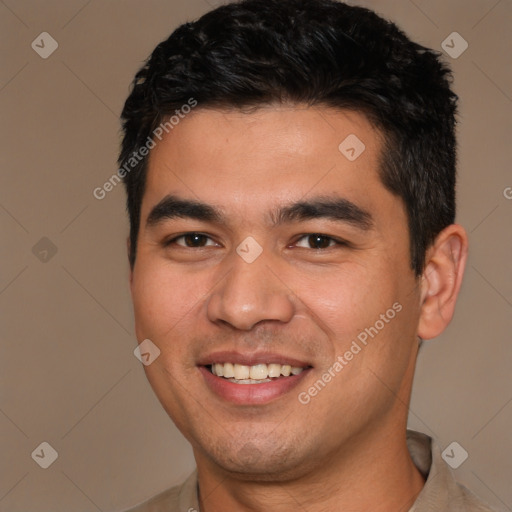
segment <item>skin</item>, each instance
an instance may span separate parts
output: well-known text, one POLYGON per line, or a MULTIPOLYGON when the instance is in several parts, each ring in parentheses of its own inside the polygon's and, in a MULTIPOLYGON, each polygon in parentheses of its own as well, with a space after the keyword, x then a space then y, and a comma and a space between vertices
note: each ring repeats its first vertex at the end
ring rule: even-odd
POLYGON ((198 468, 201 511, 311 511, 339 510, 383 512, 409 509, 425 482, 410 459, 406 444, 406 423, 419 338, 428 339, 438 335, 450 322, 466 260, 467 237, 460 225, 446 227, 426 253, 425 273, 417 278, 411 268, 406 212, 402 201, 383 186, 378 175, 382 136, 360 113, 282 104, 264 107, 248 113, 199 109, 186 117, 151 151, 135 263, 130 279, 138 341, 149 338, 161 349, 161 356, 144 370, 163 407, 192 445, 198 468), (236 350, 247 354, 268 349, 306 362, 313 367, 296 389, 262 405, 235 405, 215 395, 206 384, 197 367, 200 357, 217 350, 236 350), (350 223, 321 218, 273 225, 269 212, 295 201, 336 195, 345 198, 372 214, 372 229, 360 229, 350 223), (396 302, 403 308, 306 406, 300 403, 296 395, 312 386, 350 346, 360 332, 373 325, 396 302), (222 222, 206 222, 183 218, 147 225, 148 214, 167 194, 208 203, 223 212, 222 222), (349 161, 337 147, 349 134, 355 134, 367 147, 355 161, 349 161), (250 235, 264 250, 254 262, 246 263, 235 250, 250 235), (316 249, 304 235, 318 233, 348 242, 342 245, 327 240, 328 248, 316 249), (208 235, 192 247, 182 238, 167 246, 163 243, 189 231, 208 235))

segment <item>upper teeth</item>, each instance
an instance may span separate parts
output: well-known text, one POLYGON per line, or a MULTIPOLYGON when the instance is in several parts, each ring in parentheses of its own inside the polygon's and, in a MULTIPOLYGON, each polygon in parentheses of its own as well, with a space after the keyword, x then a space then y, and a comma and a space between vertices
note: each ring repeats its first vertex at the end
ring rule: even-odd
POLYGON ((241 380, 249 379, 256 380, 263 380, 272 377, 288 376, 291 374, 296 375, 302 372, 304 368, 298 367, 292 367, 291 365, 271 364, 260 364, 249 366, 239 364, 225 363, 214 363, 211 368, 214 375, 241 380))

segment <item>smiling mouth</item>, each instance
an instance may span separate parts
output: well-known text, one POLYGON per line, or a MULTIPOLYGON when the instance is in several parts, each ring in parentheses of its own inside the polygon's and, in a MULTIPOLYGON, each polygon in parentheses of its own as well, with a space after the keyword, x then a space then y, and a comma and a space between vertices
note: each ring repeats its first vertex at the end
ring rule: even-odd
POLYGON ((289 365, 283 365, 275 363, 265 364, 258 364, 250 366, 233 363, 214 363, 206 367, 212 374, 216 376, 237 384, 259 384, 271 382, 280 379, 300 374, 309 367, 296 367, 289 365))

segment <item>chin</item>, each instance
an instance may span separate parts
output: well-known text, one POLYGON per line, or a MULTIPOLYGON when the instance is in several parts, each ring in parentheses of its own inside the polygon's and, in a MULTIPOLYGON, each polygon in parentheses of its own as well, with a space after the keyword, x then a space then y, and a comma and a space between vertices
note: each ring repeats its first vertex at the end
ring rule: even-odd
POLYGON ((252 441, 234 443, 232 438, 229 445, 212 451, 210 446, 207 456, 213 463, 232 476, 241 480, 266 482, 277 481, 287 481, 298 478, 303 474, 307 473, 309 465, 304 462, 311 459, 307 454, 302 439, 302 445, 297 441, 284 442, 276 439, 275 443, 270 443, 268 439, 259 444, 256 440, 252 441), (301 452, 297 452, 297 446, 301 446, 301 452), (235 445, 242 445, 238 450, 235 445))

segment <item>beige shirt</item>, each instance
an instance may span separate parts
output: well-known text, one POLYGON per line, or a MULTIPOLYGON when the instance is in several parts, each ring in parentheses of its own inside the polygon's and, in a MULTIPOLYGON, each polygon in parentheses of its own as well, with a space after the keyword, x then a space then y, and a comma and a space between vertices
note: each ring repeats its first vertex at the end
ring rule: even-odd
MULTIPOLYGON (((494 512, 491 508, 482 503, 478 498, 462 485, 456 482, 451 470, 442 458, 440 450, 430 437, 424 434, 412 431, 407 431, 407 442, 409 451, 414 464, 426 479, 426 483, 409 512, 494 512)), ((200 512, 198 501, 197 486, 197 473, 195 470, 183 484, 163 492, 146 502, 126 512, 200 512)))

